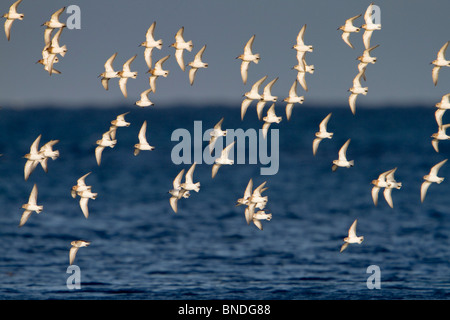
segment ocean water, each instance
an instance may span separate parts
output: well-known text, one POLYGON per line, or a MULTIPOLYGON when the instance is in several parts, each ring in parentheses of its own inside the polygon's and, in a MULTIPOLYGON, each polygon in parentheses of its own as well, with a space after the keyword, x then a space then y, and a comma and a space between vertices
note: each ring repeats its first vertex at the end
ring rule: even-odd
POLYGON ((201 191, 179 201, 178 213, 174 213, 169 204, 169 193, 174 178, 182 168, 188 169, 190 164, 173 164, 171 153, 178 141, 171 141, 172 131, 182 127, 193 133, 194 121, 202 121, 203 129, 211 128, 224 116, 223 128, 236 129, 261 128, 253 104, 247 112, 245 119, 241 121, 239 108, 212 105, 203 107, 181 106, 170 108, 123 108, 67 110, 58 107, 27 110, 0 109, 0 212, 0 299, 107 299, 196 300, 211 299, 280 300, 363 299, 448 299, 450 292, 450 166, 444 164, 438 175, 449 179, 430 187, 424 203, 420 203, 420 184, 432 166, 450 155, 450 142, 440 142, 440 154, 432 150, 430 135, 436 131, 433 107, 394 108, 389 106, 371 109, 359 108, 355 117, 347 107, 295 107, 290 121, 286 121, 282 104, 276 109, 284 121, 270 127, 279 130, 279 167, 276 175, 260 175, 261 164, 239 164, 221 167, 216 177, 211 180, 211 164, 198 164, 193 179, 201 183, 201 191), (256 186, 267 180, 268 212, 273 214, 272 221, 263 221, 263 231, 245 222, 243 206, 235 207, 235 201, 242 196, 250 177, 256 186), (60 139, 56 147, 61 156, 48 164, 48 174, 38 166, 26 182, 23 177, 24 157, 34 139, 42 133, 41 145, 51 139, 60 139), (395 178, 403 184, 402 189, 393 191, 394 209, 388 206, 380 192, 379 206, 374 206, 371 197, 371 183, 380 173, 398 166, 395 178), (130 127, 117 129, 117 147, 104 149, 101 166, 97 166, 94 155, 95 143, 117 115, 127 111, 130 127), (69 191, 79 177, 91 171, 86 181, 99 196, 89 202, 90 215, 87 220, 69 191), (81 289, 67 288, 70 242, 79 239, 91 240, 91 246, 79 249, 75 262, 81 272, 81 289), (34 213, 23 227, 17 227, 22 213, 21 205, 26 202, 34 182, 39 187, 38 203, 45 207, 39 215, 34 213), (323 140, 315 157, 312 153, 312 140, 320 122, 329 112, 333 113, 327 129, 335 134, 332 140, 323 140), (349 160, 355 160, 355 167, 331 172, 331 161, 337 158, 338 150, 348 138, 352 138, 347 154, 349 160), (133 156, 133 147, 143 120, 148 122, 147 139, 156 149, 133 156), (342 253, 338 252, 349 227, 358 218, 357 234, 364 236, 364 243, 351 245, 342 253), (379 267, 381 289, 369 289, 366 282, 371 275, 367 270, 372 264, 379 267))

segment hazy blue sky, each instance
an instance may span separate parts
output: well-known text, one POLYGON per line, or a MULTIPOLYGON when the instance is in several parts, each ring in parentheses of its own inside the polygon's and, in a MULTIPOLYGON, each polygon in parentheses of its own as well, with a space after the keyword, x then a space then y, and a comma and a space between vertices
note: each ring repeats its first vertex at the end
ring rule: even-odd
MULTIPOLYGON (((145 33, 152 22, 157 21, 155 37, 164 41, 162 50, 154 50, 153 62, 169 53, 171 57, 164 65, 170 72, 169 77, 158 79, 156 92, 148 96, 157 106, 177 102, 200 104, 218 102, 231 103, 239 106, 243 95, 256 80, 267 74, 269 80, 280 77, 272 91, 281 100, 287 96, 290 87, 296 77, 296 71, 290 68, 296 64, 295 51, 292 46, 301 27, 307 23, 305 41, 314 46, 314 52, 306 54, 306 63, 315 65, 315 74, 307 74, 308 93, 299 86, 298 91, 305 96, 305 105, 323 104, 336 105, 347 105, 348 91, 357 72, 357 58, 363 51, 362 32, 350 36, 355 49, 349 47, 341 40, 341 31, 336 30, 346 19, 365 11, 371 1, 351 0, 294 1, 238 0, 217 1, 211 0, 176 1, 172 0, 134 0, 130 1, 108 0, 83 1, 79 0, 24 0, 19 6, 19 12, 25 14, 25 20, 14 22, 9 43, 2 30, 0 37, 0 104, 20 108, 46 103, 71 106, 86 104, 99 105, 134 104, 141 92, 149 87, 147 69, 143 55, 144 49, 138 46, 145 38, 145 33), (81 30, 63 30, 60 43, 68 46, 68 52, 55 67, 63 73, 50 77, 36 61, 40 59, 44 43, 42 23, 48 20, 52 13, 63 6, 72 4, 81 7, 81 30), (199 70, 194 85, 190 87, 187 70, 183 73, 174 59, 174 49, 168 46, 174 42, 174 35, 181 26, 185 27, 185 40, 192 40, 194 44, 193 52, 185 52, 185 63, 189 62, 203 45, 208 45, 202 59, 210 64, 208 69, 199 70), (139 72, 138 78, 128 80, 128 99, 123 98, 116 79, 110 81, 110 91, 105 91, 97 77, 103 70, 104 62, 115 52, 119 52, 113 67, 118 71, 127 59, 138 53, 131 70, 139 72), (252 49, 261 55, 260 64, 250 64, 248 83, 243 85, 240 74, 240 60, 235 59, 243 50, 244 45, 253 34, 257 35, 252 49)), ((357 106, 369 106, 388 103, 407 105, 420 103, 433 104, 450 91, 450 68, 441 70, 437 88, 432 83, 430 62, 435 58, 438 50, 450 37, 449 1, 390 0, 374 2, 381 8, 382 30, 373 32, 371 45, 381 44, 371 53, 378 58, 377 64, 367 66, 365 86, 369 88, 368 95, 358 97, 357 106)), ((6 12, 14 0, 1 0, 0 13, 6 12)), ((69 15, 63 12, 60 19, 65 21, 69 15)), ((361 16, 355 24, 359 26, 364 22, 361 16)))

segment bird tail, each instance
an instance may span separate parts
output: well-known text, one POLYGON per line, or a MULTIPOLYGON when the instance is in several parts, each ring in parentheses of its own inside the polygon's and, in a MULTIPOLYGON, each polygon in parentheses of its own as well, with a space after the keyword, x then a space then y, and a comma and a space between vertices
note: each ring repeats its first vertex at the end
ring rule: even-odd
POLYGON ((54 151, 54 155, 50 158, 52 158, 52 160, 56 160, 59 156, 60 155, 59 150, 55 150, 57 151, 54 151))
POLYGON ((255 62, 253 63, 258 64, 260 58, 260 54, 258 53, 257 53, 254 55, 258 58, 257 59, 253 61, 255 62))
POLYGON ((354 165, 354 160, 350 160, 352 161, 349 161, 349 164, 352 168, 354 165))
POLYGON ((64 57, 67 51, 67 46, 65 45, 60 48, 63 49, 63 52, 60 53, 62 57, 64 57))
POLYGON ((200 188, 200 182, 196 182, 198 183, 195 183, 195 190, 194 188, 195 192, 199 192, 200 188))
POLYGON ((191 52, 193 48, 192 40, 190 40, 186 43, 188 44, 188 48, 185 50, 189 50, 187 51, 191 52))
POLYGON ((156 46, 160 51, 162 48, 163 43, 161 39, 158 43, 158 45, 156 46))

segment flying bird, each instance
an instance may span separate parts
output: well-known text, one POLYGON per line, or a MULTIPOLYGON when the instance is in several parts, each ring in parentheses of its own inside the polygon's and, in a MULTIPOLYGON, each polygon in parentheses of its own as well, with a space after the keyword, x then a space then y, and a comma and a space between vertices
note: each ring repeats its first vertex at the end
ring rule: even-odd
POLYGON ((43 211, 43 206, 41 205, 37 205, 37 199, 38 191, 37 186, 35 183, 30 194, 29 199, 27 203, 22 205, 22 208, 25 209, 21 217, 20 224, 19 222, 19 227, 23 226, 26 223, 32 212, 36 212, 38 214, 43 211))
POLYGON ((266 102, 276 102, 278 98, 277 96, 273 96, 271 92, 272 87, 274 84, 278 79, 278 77, 271 81, 265 86, 262 94, 260 99, 257 103, 256 107, 257 111, 258 119, 261 119, 262 114, 264 106, 265 106, 266 102))
POLYGON ((94 200, 97 198, 98 194, 99 193, 95 193, 91 192, 91 188, 87 188, 86 190, 80 191, 77 192, 77 195, 80 196, 79 204, 83 214, 87 220, 88 216, 89 218, 89 214, 88 203, 89 199, 93 199, 94 200))
POLYGON ((353 49, 354 47, 350 41, 349 37, 351 33, 356 33, 360 31, 360 28, 356 27, 353 25, 353 21, 360 17, 362 15, 360 14, 346 20, 344 25, 339 27, 337 30, 339 30, 343 31, 342 36, 341 36, 345 43, 353 49))
POLYGON ((149 88, 142 92, 140 96, 140 100, 136 101, 135 104, 136 105, 142 108, 154 105, 154 103, 153 102, 149 100, 148 95, 151 91, 152 93, 152 88, 149 88))
POLYGON ((347 248, 349 244, 353 243, 357 243, 360 244, 363 242, 364 238, 363 236, 357 236, 356 234, 357 218, 352 224, 348 231, 348 237, 344 238, 344 242, 345 242, 341 247, 340 252, 342 252, 347 248))
POLYGON ((308 73, 313 74, 315 70, 314 65, 307 65, 307 64, 304 58, 303 58, 301 62, 300 62, 296 65, 292 67, 292 69, 297 70, 297 80, 301 85, 305 91, 308 91, 308 87, 306 81, 306 73, 308 73))
POLYGON ((327 131, 327 125, 332 113, 329 113, 321 122, 319 125, 319 131, 315 133, 316 138, 313 141, 313 155, 315 156, 317 152, 318 147, 320 143, 323 139, 332 139, 333 135, 333 133, 327 131))
POLYGON ((215 144, 218 138, 222 136, 226 136, 227 132, 227 130, 222 130, 222 128, 221 128, 224 118, 221 118, 217 124, 215 125, 213 129, 210 133, 211 139, 210 137, 209 146, 210 153, 213 151, 215 144))
POLYGON ((304 57, 306 52, 313 52, 313 46, 311 45, 305 45, 304 40, 304 35, 306 28, 306 23, 301 29, 298 34, 296 40, 296 44, 294 44, 292 48, 296 50, 297 52, 296 56, 299 64, 302 63, 304 57))
POLYGON ((157 40, 155 40, 154 35, 154 30, 156 25, 156 21, 151 24, 146 33, 146 41, 142 42, 139 46, 145 47, 144 54, 144 58, 147 65, 150 70, 152 67, 152 52, 154 48, 158 48, 160 51, 162 48, 163 42, 161 39, 157 40))
POLYGON ((434 65, 433 69, 432 70, 432 77, 434 85, 436 86, 438 81, 439 72, 441 68, 442 67, 447 66, 445 67, 450 67, 450 61, 445 59, 445 53, 450 41, 447 41, 441 48, 438 52, 437 54, 437 58, 430 63, 434 65))
POLYGON ((110 130, 104 133, 103 132, 102 138, 96 141, 97 146, 98 145, 95 149, 95 155, 98 166, 100 166, 101 162, 102 153, 105 147, 115 148, 113 147, 117 144, 117 140, 111 138, 111 134, 112 130, 110 128, 110 130))
POLYGON ((69 253, 69 264, 72 265, 74 261, 79 248, 84 247, 86 247, 90 245, 90 243, 89 241, 81 240, 71 241, 71 246, 69 253))
POLYGON ((370 42, 373 31, 377 30, 381 30, 381 24, 378 24, 374 23, 372 15, 373 9, 373 3, 371 3, 366 10, 364 17, 365 23, 360 27, 366 30, 365 31, 363 35, 363 42, 366 49, 370 48, 370 42))
POLYGON ((11 30, 12 25, 15 20, 23 20, 24 18, 24 14, 20 13, 17 12, 17 7, 22 1, 23 0, 19 0, 14 3, 13 3, 9 9, 8 13, 3 14, 3 18, 7 18, 6 19, 4 26, 6 36, 8 41, 10 40, 10 36, 11 30))
POLYGON ((216 175, 219 169, 222 165, 231 165, 235 162, 234 161, 228 158, 230 150, 232 149, 235 143, 235 141, 231 143, 222 150, 221 155, 220 157, 215 159, 212 169, 212 177, 213 179, 216 175))
POLYGON ((31 174, 40 162, 42 167, 43 166, 44 171, 46 171, 45 163, 43 162, 45 158, 43 154, 38 150, 41 137, 41 135, 39 135, 32 144, 30 148, 30 152, 23 156, 27 159, 27 160, 24 167, 24 174, 25 182, 29 177, 31 174))
POLYGON ((146 137, 147 121, 145 120, 142 125, 138 135, 139 143, 138 143, 134 145, 135 150, 134 151, 134 155, 137 156, 141 150, 150 150, 150 151, 155 149, 155 147, 148 144, 146 137))
POLYGON ((245 46, 244 49, 244 53, 240 55, 236 58, 242 60, 241 65, 240 72, 241 70, 241 76, 244 84, 246 84, 248 76, 248 70, 250 62, 256 63, 257 65, 260 59, 260 55, 259 53, 253 54, 252 50, 252 46, 255 38, 254 34, 248 41, 245 46))
POLYGON ((450 98, 450 93, 442 96, 441 101, 435 104, 436 108, 443 109, 450 109, 450 103, 449 96, 450 98))
POLYGON ((82 192, 87 190, 91 190, 92 187, 91 186, 87 186, 85 182, 85 178, 91 174, 91 172, 88 172, 88 173, 84 175, 77 180, 77 184, 71 188, 71 194, 72 198, 76 198, 78 192, 82 192))
POLYGON ((286 116, 288 121, 290 120, 292 112, 293 107, 295 103, 300 103, 301 105, 304 101, 304 96, 298 96, 297 91, 297 85, 298 81, 296 80, 295 80, 290 89, 288 97, 283 100, 283 101, 287 103, 286 106, 286 116))
POLYGON ((397 168, 393 168, 386 176, 386 179, 388 186, 384 188, 383 194, 386 201, 391 208, 393 208, 393 203, 392 196, 391 194, 393 189, 399 189, 403 186, 401 182, 397 182, 394 177, 394 173, 396 172, 397 168))
POLYGON ((242 102, 241 107, 241 119, 242 121, 244 117, 247 110, 249 106, 253 100, 260 100, 262 96, 259 93, 259 88, 262 83, 267 79, 267 75, 266 75, 254 83, 250 91, 244 94, 245 98, 242 102))
POLYGON ((350 143, 351 139, 348 139, 344 144, 339 151, 339 159, 337 160, 333 160, 332 170, 333 172, 337 170, 338 167, 344 167, 349 168, 354 166, 354 160, 352 160, 348 161, 346 155, 349 143, 350 143))
POLYGON ((182 71, 185 71, 185 67, 183 55, 184 50, 189 50, 187 51, 191 52, 193 48, 192 40, 190 40, 186 42, 183 37, 184 29, 184 27, 181 27, 178 31, 175 36, 175 42, 170 45, 170 47, 174 47, 176 49, 175 52, 175 56, 176 60, 182 71))
POLYGON ((173 188, 169 192, 171 195, 169 202, 174 212, 177 213, 178 209, 177 202, 182 198, 189 198, 190 194, 188 190, 183 189, 181 186, 181 180, 183 176, 185 169, 182 169, 176 177, 173 182, 173 188))
POLYGON ((195 162, 194 162, 188 171, 185 176, 185 182, 180 184, 180 187, 185 190, 189 191, 194 190, 195 192, 199 192, 200 188, 200 182, 193 183, 193 174, 197 163, 195 162))
POLYGON ((206 48, 205 44, 198 52, 195 56, 194 61, 193 61, 187 64, 192 68, 189 71, 189 79, 191 86, 193 85, 195 77, 196 74, 198 69, 203 68, 207 68, 209 64, 202 61, 202 56, 206 48))
POLYGON ((429 186, 433 183, 437 183, 438 184, 442 183, 443 180, 444 182, 444 178, 440 177, 437 176, 439 169, 446 163, 448 159, 446 159, 433 166, 431 169, 428 175, 423 176, 424 181, 421 186, 421 202, 423 203, 425 199, 429 186))
POLYGON ((115 71, 112 65, 117 55, 117 51, 108 59, 104 65, 105 70, 106 71, 102 73, 97 77, 101 77, 101 82, 105 90, 106 90, 110 89, 108 84, 110 79, 115 78, 120 78, 117 71, 115 71))
POLYGON ((45 26, 50 29, 62 28, 66 27, 66 24, 61 22, 60 22, 59 18, 62 13, 66 8, 67 7, 63 7, 52 14, 50 20, 43 23, 41 26, 45 26))
POLYGON ((137 55, 135 55, 128 60, 127 60, 123 66, 123 70, 116 73, 120 77, 119 81, 119 84, 121 91, 125 98, 127 98, 127 86, 126 88, 127 80, 130 78, 136 79, 138 74, 138 72, 132 72, 130 69, 130 65, 135 59, 137 55))
POLYGON ((351 93, 348 100, 350 108, 353 115, 355 115, 356 111, 356 99, 359 94, 367 95, 368 91, 368 87, 362 87, 360 81, 360 79, 363 74, 363 72, 359 72, 355 77, 353 81, 353 87, 348 90, 348 91, 352 92, 351 93))
POLYGON ((268 132, 269 126, 270 128, 271 123, 279 123, 282 121, 282 117, 280 116, 279 118, 275 113, 275 104, 274 102, 267 112, 267 116, 263 118, 264 123, 262 129, 263 137, 266 138, 268 132))
POLYGON ((156 79, 160 76, 167 77, 169 73, 169 71, 163 69, 163 64, 170 56, 171 55, 167 55, 156 62, 154 68, 151 69, 146 73, 150 73, 151 75, 149 78, 149 84, 152 89, 153 92, 156 92, 156 79))

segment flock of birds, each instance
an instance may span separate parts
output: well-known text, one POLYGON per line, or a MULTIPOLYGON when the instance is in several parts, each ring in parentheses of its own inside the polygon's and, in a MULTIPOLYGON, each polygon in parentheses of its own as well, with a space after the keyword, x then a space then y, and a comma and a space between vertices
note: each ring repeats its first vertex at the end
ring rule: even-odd
MULTIPOLYGON (((357 95, 367 95, 368 87, 361 87, 361 79, 366 80, 366 66, 375 63, 377 59, 369 54, 380 45, 369 47, 373 31, 381 30, 381 25, 372 22, 373 2, 364 13, 364 24, 360 27, 354 26, 354 21, 363 15, 360 14, 346 20, 344 25, 338 28, 342 33, 342 39, 349 47, 354 48, 350 40, 350 35, 364 29, 363 41, 365 49, 362 55, 358 57, 358 73, 353 80, 353 87, 347 91, 351 92, 348 100, 351 112, 355 115, 357 95)), ((247 110, 253 101, 257 101, 256 108, 258 119, 264 121, 262 131, 265 138, 271 123, 279 123, 283 119, 275 114, 275 103, 279 98, 272 95, 271 90, 278 77, 271 80, 259 94, 260 85, 268 78, 264 76, 253 84, 249 92, 245 92, 241 107, 241 120, 243 120, 247 110), (272 102, 266 116, 262 117, 264 108, 267 102, 272 102)), ((291 68, 297 71, 297 76, 289 91, 288 97, 283 100, 286 104, 286 117, 290 121, 294 104, 303 104, 304 97, 297 94, 298 82, 307 92, 306 73, 314 74, 314 66, 306 63, 306 52, 313 52, 313 46, 305 44, 304 39, 306 24, 299 31, 295 44, 291 47, 296 51, 297 65, 291 68)), ((44 32, 45 46, 42 52, 42 59, 38 61, 50 75, 61 73, 53 67, 67 52, 66 46, 60 46, 59 41, 62 31, 67 26, 58 20, 65 6, 51 15, 51 19, 42 25, 47 27, 44 32), (52 39, 52 31, 58 29, 52 39)), ((163 64, 171 55, 165 56, 152 65, 152 49, 162 49, 163 40, 155 40, 154 34, 156 22, 153 22, 146 32, 146 40, 139 45, 144 48, 144 58, 149 70, 149 88, 142 92, 140 99, 134 104, 142 108, 154 105, 148 98, 148 93, 156 91, 156 80, 160 77, 168 77, 169 71, 163 69, 163 64)), ((252 223, 262 231, 262 220, 272 220, 272 214, 264 211, 269 199, 261 194, 268 189, 265 181, 253 190, 253 180, 250 179, 242 197, 237 200, 236 206, 245 205, 244 216, 247 224, 252 223)), ((197 70, 209 67, 201 58, 207 46, 205 44, 195 56, 194 60, 186 65, 184 61, 184 51, 192 52, 193 42, 184 40, 184 26, 175 34, 175 42, 169 46, 175 48, 175 58, 182 72, 189 66, 189 82, 193 86, 197 70)), ((24 156, 27 160, 24 169, 24 177, 26 181, 38 164, 47 172, 48 159, 56 160, 59 156, 59 151, 52 149, 60 140, 51 140, 39 148, 41 134, 32 143, 29 153, 24 156)), ((194 171, 198 163, 194 162, 185 175, 185 168, 181 170, 173 181, 173 188, 169 191, 171 208, 177 213, 179 200, 189 198, 191 191, 200 192, 200 182, 194 182, 194 171)), ((125 62, 121 71, 116 71, 112 65, 118 53, 114 53, 104 64, 105 71, 98 76, 105 90, 109 90, 109 80, 118 78, 120 90, 127 99, 127 80, 137 78, 137 71, 131 71, 131 63, 136 59, 137 54, 125 62)), ((392 190, 402 188, 402 183, 395 180, 394 176, 397 167, 380 174, 378 179, 372 181, 372 196, 374 205, 378 205, 378 193, 383 188, 383 195, 389 206, 393 209, 392 190)), ((109 128, 96 143, 95 156, 98 166, 101 165, 102 151, 108 147, 113 149, 117 142, 116 135, 118 128, 131 126, 124 118, 129 112, 119 115, 111 122, 109 128)), ((88 172, 77 180, 71 191, 72 198, 80 197, 79 204, 85 218, 89 217, 88 203, 89 199, 96 199, 97 195, 84 181, 92 172, 88 172)), ((442 117, 445 111, 450 108, 450 94, 445 94, 437 105, 435 116, 438 126, 438 132, 432 135, 432 144, 437 153, 439 140, 450 140, 445 131, 450 124, 442 124, 442 117)), ((257 64, 261 59, 260 53, 253 53, 252 48, 255 38, 254 34, 245 45, 243 53, 235 58, 242 60, 240 70, 243 83, 247 83, 249 67, 251 63, 257 64)), ((39 213, 43 211, 43 206, 37 204, 38 189, 34 183, 28 202, 22 206, 24 210, 19 224, 20 228, 25 224, 33 212, 39 213)), ((421 201, 424 201, 429 186, 433 183, 439 184, 445 179, 437 176, 438 170, 448 161, 445 159, 432 167, 429 174, 424 176, 421 188, 421 201)), ((332 114, 330 112, 321 122, 312 144, 313 155, 316 155, 320 142, 324 139, 332 139, 333 133, 327 131, 327 125, 332 114)), ((10 8, 8 13, 4 15, 6 36, 9 42, 12 24, 16 20, 23 20, 24 15, 17 12, 17 7, 23 0, 18 0, 10 8)), ((351 140, 349 138, 339 150, 338 159, 332 161, 332 172, 341 167, 349 168, 354 166, 354 160, 347 160, 346 153, 351 140)), ((233 161, 228 156, 235 142, 232 142, 222 150, 220 157, 216 158, 212 168, 212 179, 216 176, 220 167, 224 165, 232 165, 233 161)), ((146 138, 147 121, 144 121, 138 135, 139 142, 133 146, 135 157, 143 150, 152 151, 155 147, 149 144, 146 138)), ((444 57, 449 41, 438 52, 437 59, 432 62, 434 66, 432 73, 433 83, 437 85, 438 75, 441 68, 450 64, 444 57)), ((344 251, 350 243, 362 243, 364 237, 356 235, 357 218, 349 229, 340 251, 344 251)), ((214 127, 210 134, 209 151, 213 152, 216 140, 226 135, 226 130, 222 130, 223 117, 214 127)), ((89 245, 90 241, 76 240, 71 242, 69 263, 72 264, 78 249, 89 245)))

